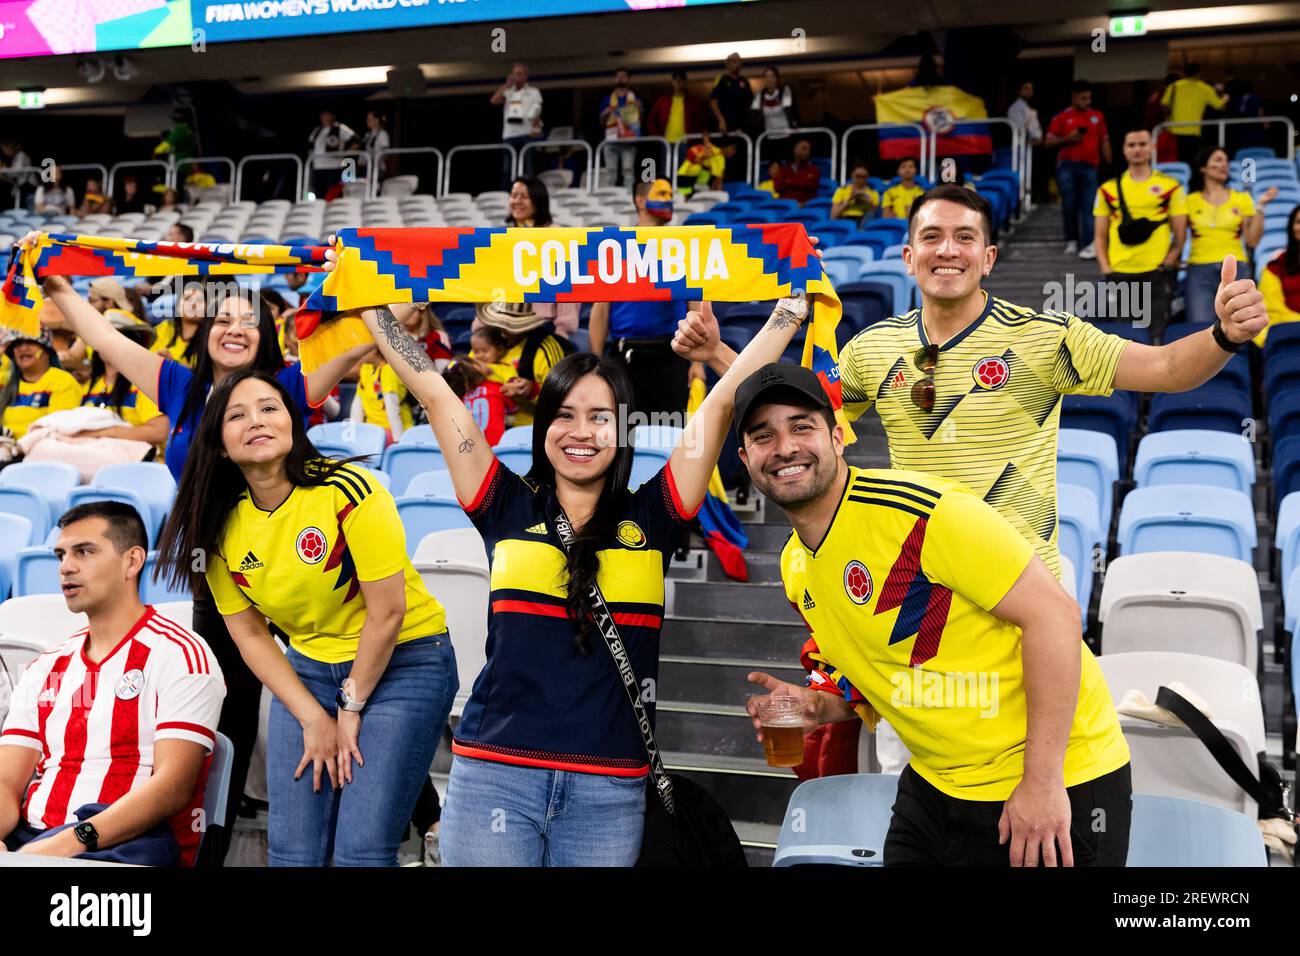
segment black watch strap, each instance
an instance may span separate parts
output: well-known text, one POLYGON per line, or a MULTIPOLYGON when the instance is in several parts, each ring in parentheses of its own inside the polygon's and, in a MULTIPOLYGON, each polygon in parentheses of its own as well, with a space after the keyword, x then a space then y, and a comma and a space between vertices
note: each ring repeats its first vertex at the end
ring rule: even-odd
POLYGON ((1216 318, 1212 331, 1213 338, 1220 348, 1229 353, 1236 354, 1242 351, 1249 342, 1235 343, 1228 339, 1222 328, 1221 321, 1216 318))
POLYGON ((77 838, 89 851, 94 852, 98 850, 98 842, 99 836, 96 829, 93 824, 88 821, 84 821, 73 826, 73 830, 74 834, 77 838))

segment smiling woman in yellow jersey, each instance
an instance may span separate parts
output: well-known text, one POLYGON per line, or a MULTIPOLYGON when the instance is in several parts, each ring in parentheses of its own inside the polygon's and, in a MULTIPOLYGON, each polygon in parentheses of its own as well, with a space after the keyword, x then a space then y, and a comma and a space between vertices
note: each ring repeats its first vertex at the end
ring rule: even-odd
POLYGON ((192 555, 206 555, 206 581, 245 662, 275 695, 267 741, 270 865, 339 866, 391 866, 444 727, 458 683, 443 607, 428 593, 406 554, 403 530, 392 496, 361 469, 321 459, 307 438, 290 393, 273 375, 242 369, 213 390, 187 458, 174 509, 161 536, 162 572, 178 582, 197 577, 192 555), (268 618, 290 637, 287 659, 276 646, 267 625, 268 618))
POLYGON ((1219 284, 1222 264, 1227 256, 1236 257, 1238 278, 1249 278, 1248 250, 1256 246, 1263 234, 1265 209, 1277 193, 1276 188, 1262 190, 1257 201, 1250 193, 1228 188, 1229 168, 1228 154, 1220 147, 1205 147, 1197 154, 1189 183, 1186 206, 1191 237, 1191 249, 1186 268, 1185 305, 1187 322, 1206 324, 1214 321, 1214 297, 1219 284))
POLYGON ((22 438, 35 421, 52 412, 76 407, 80 403, 81 387, 73 376, 61 369, 49 330, 43 330, 38 338, 14 334, 6 342, 5 353, 9 361, 8 376, 0 390, 0 421, 14 438, 22 438))

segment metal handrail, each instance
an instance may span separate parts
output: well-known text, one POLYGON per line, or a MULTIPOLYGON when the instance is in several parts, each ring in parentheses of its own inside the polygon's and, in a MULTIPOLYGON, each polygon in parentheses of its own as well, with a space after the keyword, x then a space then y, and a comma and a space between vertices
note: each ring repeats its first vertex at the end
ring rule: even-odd
MULTIPOLYGON (((363 150, 351 150, 323 153, 310 153, 305 161, 304 172, 304 182, 298 193, 298 199, 306 198, 303 190, 311 185, 311 175, 318 161, 331 160, 344 160, 352 158, 360 159, 365 161, 365 175, 356 177, 352 182, 361 182, 366 184, 366 193, 369 194, 373 166, 371 154, 363 150)), ((322 167, 326 169, 332 169, 337 167, 322 167)))
MULTIPOLYGON (((99 172, 101 184, 107 183, 108 177, 108 168, 100 163, 62 164, 53 164, 64 172, 70 171, 91 170, 99 172)), ((38 185, 44 182, 42 175, 48 167, 42 166, 27 166, 25 167, 6 167, 0 170, 6 178, 11 174, 20 174, 33 173, 37 175, 38 185)), ((14 204, 13 209, 20 209, 20 185, 15 182, 12 187, 12 193, 14 204)))
POLYGON ((1226 125, 1281 123, 1286 127, 1287 154, 1286 159, 1295 162, 1295 127, 1293 121, 1285 116, 1262 116, 1257 117, 1221 118, 1203 118, 1198 121, 1185 120, 1181 121, 1167 120, 1157 124, 1151 131, 1152 139, 1154 144, 1161 130, 1172 127, 1199 126, 1205 124, 1216 124, 1219 128, 1218 146, 1224 147, 1226 137, 1226 125))
POLYGON ((436 157, 437 163, 433 186, 433 194, 437 194, 440 188, 445 160, 442 151, 435 147, 427 146, 420 147, 392 147, 381 149, 375 152, 370 169, 370 183, 369 194, 370 198, 377 198, 380 191, 379 171, 384 157, 391 155, 431 154, 436 157))
MULTIPOLYGON (((681 164, 681 146, 690 141, 703 140, 703 134, 687 134, 672 144, 672 163, 671 182, 674 192, 676 192, 678 171, 681 164)), ((747 150, 745 158, 744 168, 749 170, 754 161, 755 152, 753 139, 745 132, 740 129, 723 134, 710 134, 716 136, 730 138, 739 138, 744 142, 747 150)))
MULTIPOLYGON (((1023 129, 1013 121, 1005 117, 986 117, 955 120, 952 125, 953 128, 963 125, 990 124, 1003 124, 1010 128, 1012 135, 1011 152, 1012 170, 1018 173, 1017 207, 1022 207, 1026 188, 1025 178, 1022 171, 1023 167, 1023 150, 1022 141, 1027 138, 1023 129)), ((936 142, 939 137, 935 135, 936 142)))
POLYGON ((105 187, 107 195, 113 196, 118 171, 122 169, 131 168, 152 167, 157 166, 164 170, 164 183, 169 187, 173 187, 173 165, 163 160, 136 160, 119 162, 110 167, 107 174, 107 180, 105 187))
POLYGON ((885 122, 883 123, 874 123, 858 124, 848 127, 841 136, 841 142, 839 173, 839 182, 844 183, 848 182, 849 162, 848 140, 851 134, 862 131, 896 128, 909 128, 919 132, 920 148, 917 161, 918 168, 923 166, 927 152, 927 143, 929 134, 924 125, 918 122, 885 122))
POLYGON ((280 160, 286 160, 292 162, 296 169, 296 181, 294 193, 295 199, 299 199, 303 196, 304 176, 304 166, 302 158, 296 154, 288 153, 272 153, 268 154, 253 154, 242 158, 237 162, 235 177, 232 191, 234 203, 240 201, 242 194, 242 184, 244 167, 250 162, 280 160))
POLYGON ((171 186, 176 189, 178 183, 183 182, 179 174, 181 167, 196 165, 220 163, 229 167, 230 175, 229 180, 233 188, 235 178, 236 166, 235 161, 229 157, 223 156, 210 156, 206 157, 195 157, 177 161, 172 168, 173 179, 171 186))
POLYGON ((445 196, 449 191, 451 166, 451 161, 454 155, 459 152, 480 151, 489 150, 493 151, 506 150, 510 154, 511 160, 512 179, 519 166, 519 153, 512 144, 502 142, 498 143, 457 145, 448 150, 443 167, 443 181, 437 193, 439 197, 445 196))
POLYGON ((579 146, 586 150, 586 179, 588 191, 593 189, 594 152, 591 146, 585 139, 550 139, 548 140, 535 140, 525 143, 519 150, 515 173, 517 177, 523 168, 524 158, 530 148, 538 150, 549 147, 562 146, 579 146))
POLYGON ((645 135, 625 138, 603 140, 595 148, 594 168, 592 174, 588 176, 588 191, 593 192, 600 181, 602 168, 602 159, 605 149, 610 146, 631 145, 643 142, 654 142, 662 145, 665 160, 671 164, 673 153, 673 146, 665 137, 645 135))
POLYGON ((766 130, 758 135, 755 142, 751 180, 751 185, 756 186, 761 180, 760 176, 761 158, 761 145, 766 137, 779 138, 795 137, 810 133, 819 133, 828 135, 831 141, 831 161, 830 166, 833 172, 837 167, 839 142, 834 131, 826 127, 798 127, 785 130, 766 130))

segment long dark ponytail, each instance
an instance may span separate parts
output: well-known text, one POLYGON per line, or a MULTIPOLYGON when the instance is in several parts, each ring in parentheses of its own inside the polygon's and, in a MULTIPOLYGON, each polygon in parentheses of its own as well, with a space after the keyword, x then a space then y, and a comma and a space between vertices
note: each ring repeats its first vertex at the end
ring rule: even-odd
MULTIPOLYGON (((611 467, 604 473, 604 482, 595 511, 578 533, 567 557, 568 581, 566 603, 567 615, 576 628, 574 646, 581 653, 590 653, 589 640, 595 629, 593 610, 588 595, 596 580, 599 567, 598 551, 613 544, 618 523, 625 517, 630 495, 628 490, 633 456, 633 446, 619 442, 611 467)), ((591 353, 575 353, 557 363, 544 380, 536 403, 533 428, 532 467, 527 477, 535 483, 556 486, 555 471, 546 454, 546 433, 573 386, 586 375, 596 374, 608 383, 614 396, 616 410, 633 407, 633 388, 623 366, 591 353)))
POLYGON ((293 487, 318 486, 355 457, 340 461, 323 459, 308 437, 288 389, 271 373, 256 368, 246 368, 231 374, 211 392, 187 456, 173 507, 158 542, 159 559, 154 579, 167 581, 174 587, 189 586, 194 593, 203 593, 206 562, 219 551, 221 535, 231 511, 248 487, 240 468, 222 453, 224 446, 222 435, 225 412, 234 388, 251 377, 274 387, 291 419, 292 445, 285 459, 286 476, 293 487))

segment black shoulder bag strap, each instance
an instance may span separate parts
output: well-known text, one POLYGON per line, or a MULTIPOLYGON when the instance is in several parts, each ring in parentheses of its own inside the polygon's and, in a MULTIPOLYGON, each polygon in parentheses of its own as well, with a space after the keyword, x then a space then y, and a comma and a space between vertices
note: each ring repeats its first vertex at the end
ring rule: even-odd
MULTIPOLYGON (((630 663, 630 657, 621 639, 612 615, 597 584, 594 581, 588 596, 592 604, 596 624, 615 663, 641 732, 656 790, 665 809, 671 817, 675 812, 672 783, 663 765, 647 712, 640 697, 640 685, 630 663)), ((557 532, 567 553, 570 549, 575 538, 574 530, 561 508, 555 521, 557 532)))
POLYGON ((1184 697, 1167 687, 1161 686, 1158 691, 1155 705, 1174 713, 1204 745, 1221 768, 1257 803, 1261 817, 1281 815, 1294 822, 1294 818, 1287 806, 1284 794, 1270 793, 1257 776, 1249 768, 1229 741, 1207 716, 1184 697))
POLYGON ((1133 222, 1134 220, 1128 208, 1124 195, 1122 181, 1126 171, 1121 171, 1116 178, 1116 188, 1122 223, 1127 224, 1133 222))

